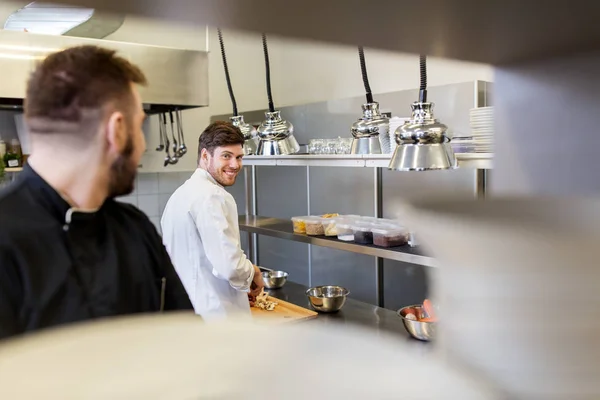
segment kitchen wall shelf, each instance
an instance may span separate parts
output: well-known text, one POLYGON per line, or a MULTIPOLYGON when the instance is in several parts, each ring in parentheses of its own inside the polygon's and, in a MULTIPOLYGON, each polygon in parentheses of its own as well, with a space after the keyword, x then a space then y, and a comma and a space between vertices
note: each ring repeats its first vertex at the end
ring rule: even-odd
POLYGON ((239 218, 239 226, 242 231, 310 244, 325 247, 388 259, 431 267, 437 267, 437 263, 434 258, 424 255, 419 247, 404 246, 392 248, 382 248, 370 245, 365 245, 341 241, 334 238, 322 236, 310 236, 303 234, 298 234, 293 232, 291 221, 276 218, 248 216, 242 215, 239 218))
MULTIPOLYGON (((374 167, 387 168, 391 159, 391 155, 316 155, 301 154, 297 155, 271 156, 244 156, 244 165, 253 166, 284 166, 341 167, 374 167)), ((479 154, 456 154, 459 168, 480 169, 492 169, 493 154, 489 153, 483 153, 479 154)))

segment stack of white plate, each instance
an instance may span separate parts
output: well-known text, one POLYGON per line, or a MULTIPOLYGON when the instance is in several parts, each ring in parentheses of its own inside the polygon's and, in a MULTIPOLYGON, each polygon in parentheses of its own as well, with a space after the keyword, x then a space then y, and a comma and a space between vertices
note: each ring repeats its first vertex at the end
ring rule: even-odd
POLYGON ((398 117, 393 117, 390 119, 389 126, 389 137, 391 154, 392 153, 396 150, 397 144, 395 140, 395 133, 396 129, 403 125, 405 122, 410 121, 410 118, 398 117))
POLYGON ((493 153, 494 137, 494 115, 493 106, 487 107, 474 108, 470 110, 470 134, 456 134, 452 140, 452 144, 453 148, 456 153, 493 153))

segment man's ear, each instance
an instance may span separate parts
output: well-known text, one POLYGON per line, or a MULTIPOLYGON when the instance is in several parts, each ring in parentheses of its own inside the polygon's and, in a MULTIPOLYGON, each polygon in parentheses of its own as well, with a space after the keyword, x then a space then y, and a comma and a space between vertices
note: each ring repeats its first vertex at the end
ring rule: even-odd
POLYGON ((110 150, 117 153, 121 153, 125 147, 127 142, 127 133, 125 121, 125 118, 122 112, 116 111, 109 116, 108 121, 106 125, 106 139, 110 150))
POLYGON ((201 150, 201 160, 207 162, 209 161, 209 155, 210 155, 207 149, 205 148, 201 150))

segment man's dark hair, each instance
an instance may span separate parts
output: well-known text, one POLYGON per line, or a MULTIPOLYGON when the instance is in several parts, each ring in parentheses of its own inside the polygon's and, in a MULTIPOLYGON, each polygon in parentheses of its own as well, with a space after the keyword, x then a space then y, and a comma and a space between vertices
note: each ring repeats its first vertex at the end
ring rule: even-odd
POLYGON ((134 102, 130 84, 147 85, 147 80, 140 68, 121 57, 117 56, 115 51, 95 46, 86 45, 69 48, 49 55, 35 69, 28 82, 25 103, 25 116, 32 132, 40 133, 82 129, 83 126, 91 128, 98 125, 105 116, 105 107, 111 103, 125 111, 134 102))
POLYGON ((202 133, 199 138, 198 153, 198 160, 200 160, 202 149, 206 149, 212 155, 214 155, 214 149, 218 147, 238 144, 243 146, 244 142, 245 142, 244 137, 239 128, 233 125, 232 123, 224 121, 217 121, 210 124, 202 133))

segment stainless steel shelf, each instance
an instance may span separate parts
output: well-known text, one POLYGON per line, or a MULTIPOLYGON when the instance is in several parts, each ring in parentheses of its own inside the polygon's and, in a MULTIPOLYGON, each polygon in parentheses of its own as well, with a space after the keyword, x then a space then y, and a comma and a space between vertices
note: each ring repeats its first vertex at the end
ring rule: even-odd
POLYGON ((274 218, 256 216, 249 216, 241 215, 239 218, 239 226, 242 231, 310 244, 325 247, 388 259, 431 267, 437 267, 437 261, 433 258, 422 254, 420 248, 415 248, 407 246, 392 248, 382 248, 370 245, 365 245, 341 241, 336 239, 323 236, 310 236, 303 234, 297 234, 293 232, 291 221, 274 218))
MULTIPOLYGON (((251 166, 303 166, 326 167, 374 167, 387 168, 391 159, 391 155, 304 155, 266 156, 244 156, 244 164, 251 166)), ((482 169, 492 169, 493 154, 485 153, 479 154, 456 154, 459 168, 482 169)))

